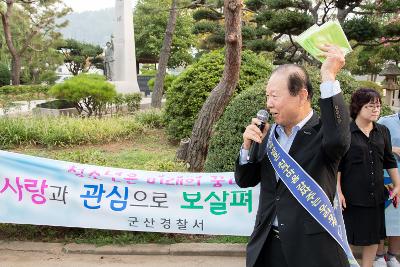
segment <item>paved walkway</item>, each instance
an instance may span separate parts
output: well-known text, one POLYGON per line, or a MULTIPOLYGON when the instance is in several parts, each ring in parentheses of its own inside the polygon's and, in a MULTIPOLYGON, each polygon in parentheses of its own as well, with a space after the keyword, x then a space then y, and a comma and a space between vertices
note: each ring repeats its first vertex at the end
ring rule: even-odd
POLYGON ((235 256, 239 257, 245 255, 245 244, 227 244, 205 243, 194 243, 160 244, 137 244, 124 246, 110 245, 98 247, 90 244, 78 244, 72 243, 68 244, 56 243, 30 242, 13 241, 9 242, 5 241, 0 241, 0 251, 41 252, 55 254, 59 253, 76 254, 110 255, 163 255, 186 256, 194 255, 199 256, 235 256))
MULTIPOLYGON (((37 104, 41 104, 50 100, 34 100, 29 103, 27 102, 29 101, 19 101, 13 102, 17 105, 15 106, 10 108, 6 113, 8 115, 13 115, 11 116, 19 115, 23 115, 31 113, 32 109, 36 107, 37 104)), ((143 97, 140 104, 140 109, 147 109, 151 107, 151 97, 143 97)), ((0 116, 4 116, 5 115, 4 110, 0 108, 0 116)), ((165 97, 162 101, 163 105, 165 102, 165 97)))
MULTIPOLYGON (((164 255, 187 256, 193 255, 202 256, 233 256, 238 257, 245 256, 246 246, 245 244, 213 243, 187 243, 165 244, 137 244, 121 246, 115 245, 98 246, 90 244, 86 244, 66 243, 68 244, 58 243, 30 242, 15 241, 0 241, 0 251, 8 250, 13 251, 40 252, 56 253, 79 254, 108 255, 164 255)), ((361 258, 361 250, 355 250, 355 258, 361 258)))
MULTIPOLYGON (((94 255, 102 256, 106 255, 113 256, 130 256, 135 255, 152 256, 187 256, 208 257, 212 256, 217 257, 236 257, 241 258, 245 257, 246 245, 242 244, 214 243, 189 243, 165 244, 137 244, 121 246, 117 245, 96 246, 89 244, 82 244, 70 243, 66 244, 60 243, 29 242, 17 241, 0 241, 0 257, 3 252, 11 252, 15 253, 19 252, 42 253, 58 255, 63 254, 71 254, 94 255)), ((354 255, 357 259, 361 259, 361 250, 358 249, 354 251, 354 255)))

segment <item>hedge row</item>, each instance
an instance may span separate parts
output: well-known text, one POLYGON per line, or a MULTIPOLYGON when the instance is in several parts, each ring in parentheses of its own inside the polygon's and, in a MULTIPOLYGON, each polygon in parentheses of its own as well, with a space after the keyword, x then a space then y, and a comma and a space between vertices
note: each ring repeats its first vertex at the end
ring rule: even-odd
POLYGON ((12 95, 33 94, 42 94, 47 95, 50 88, 50 86, 46 85, 22 85, 16 86, 6 85, 8 86, 4 86, 0 87, 0 95, 12 95))

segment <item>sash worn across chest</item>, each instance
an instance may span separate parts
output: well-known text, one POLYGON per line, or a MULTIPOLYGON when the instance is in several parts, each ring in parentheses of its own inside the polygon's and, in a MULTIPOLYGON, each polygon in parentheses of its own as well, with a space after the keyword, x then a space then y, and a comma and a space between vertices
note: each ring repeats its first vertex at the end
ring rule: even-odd
POLYGON ((359 267, 359 266, 353 255, 349 245, 347 239, 341 208, 339 204, 337 194, 335 198, 333 207, 327 195, 319 185, 280 145, 275 136, 276 123, 272 127, 267 144, 267 155, 275 171, 281 180, 286 186, 294 197, 321 226, 332 236, 343 249, 346 254, 351 267, 359 267))

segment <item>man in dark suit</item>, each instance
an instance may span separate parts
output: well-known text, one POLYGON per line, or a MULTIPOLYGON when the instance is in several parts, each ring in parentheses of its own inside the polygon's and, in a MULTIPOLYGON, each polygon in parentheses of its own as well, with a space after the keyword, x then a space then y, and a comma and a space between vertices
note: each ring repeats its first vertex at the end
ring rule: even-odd
MULTIPOLYGON (((311 107, 312 88, 307 74, 303 68, 295 65, 284 65, 277 68, 273 73, 266 87, 267 99, 267 107, 277 126, 274 134, 281 145, 321 187, 332 202, 336 191, 336 175, 339 162, 350 145, 349 116, 336 75, 344 65, 344 55, 338 47, 330 45, 323 45, 322 49, 326 58, 321 68, 321 98, 319 103, 321 112, 321 119, 311 107)), ((247 267, 340 267, 349 266, 347 258, 342 248, 297 201, 276 174, 266 154, 266 145, 270 126, 266 126, 262 133, 257 126, 261 122, 254 118, 243 134, 243 143, 240 155, 236 165, 235 178, 237 184, 241 187, 252 187, 260 183, 260 191, 259 206, 256 218, 254 230, 247 246, 247 267), (259 143, 258 161, 249 164, 247 156, 252 141, 259 143)))

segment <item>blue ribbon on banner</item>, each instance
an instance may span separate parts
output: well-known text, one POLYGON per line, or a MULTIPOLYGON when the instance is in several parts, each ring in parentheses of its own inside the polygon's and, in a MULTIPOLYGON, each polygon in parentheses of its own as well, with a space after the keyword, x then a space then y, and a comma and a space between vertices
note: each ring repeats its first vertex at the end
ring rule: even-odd
POLYGON ((277 174, 284 183, 295 198, 320 225, 335 239, 345 252, 351 267, 360 267, 353 255, 347 240, 346 232, 341 209, 339 204, 337 194, 334 203, 334 208, 326 194, 320 186, 309 175, 280 145, 275 136, 275 132, 276 124, 273 124, 267 145, 267 154, 270 161, 277 174))

